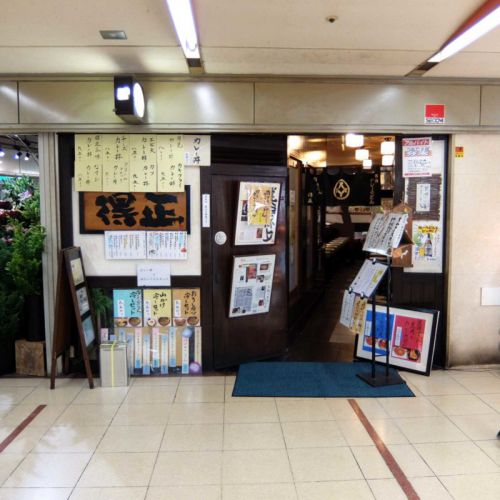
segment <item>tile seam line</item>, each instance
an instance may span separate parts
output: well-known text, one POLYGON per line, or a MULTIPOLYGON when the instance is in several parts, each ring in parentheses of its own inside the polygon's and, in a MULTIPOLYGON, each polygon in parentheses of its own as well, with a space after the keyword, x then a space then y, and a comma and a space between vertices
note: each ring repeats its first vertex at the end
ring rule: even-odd
POLYGON ((36 407, 8 436, 0 443, 0 453, 2 453, 22 432, 43 410, 46 406, 45 404, 41 404, 36 407))
POLYGON ((354 399, 348 399, 348 401, 358 418, 374 443, 378 451, 381 456, 406 496, 410 500, 420 500, 419 496, 397 462, 368 419, 358 404, 354 399))

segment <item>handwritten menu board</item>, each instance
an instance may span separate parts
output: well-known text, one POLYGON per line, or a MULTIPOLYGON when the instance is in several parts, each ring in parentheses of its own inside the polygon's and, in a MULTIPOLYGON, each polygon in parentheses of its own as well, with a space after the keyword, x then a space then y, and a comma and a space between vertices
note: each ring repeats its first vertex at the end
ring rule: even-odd
POLYGON ((184 164, 187 166, 210 166, 211 160, 211 146, 210 135, 184 135, 184 164))
POLYGON ((136 135, 134 134, 129 136, 130 148, 130 179, 129 190, 132 192, 147 192, 156 191, 157 183, 157 146, 156 135, 136 135))
POLYGON ((171 322, 172 304, 172 291, 169 289, 143 289, 143 301, 144 321, 146 325, 151 327, 160 326, 169 326, 171 322))
POLYGON ((105 134, 102 137, 103 153, 103 161, 102 176, 103 178, 102 191, 121 191, 125 192, 129 191, 129 136, 124 134, 120 135, 113 135, 105 134))
POLYGON ((157 158, 158 180, 158 192, 178 192, 184 190, 184 148, 182 135, 157 135, 157 158))
POLYGON ((75 191, 102 191, 102 169, 103 165, 102 148, 102 136, 97 134, 84 134, 75 136, 75 191))

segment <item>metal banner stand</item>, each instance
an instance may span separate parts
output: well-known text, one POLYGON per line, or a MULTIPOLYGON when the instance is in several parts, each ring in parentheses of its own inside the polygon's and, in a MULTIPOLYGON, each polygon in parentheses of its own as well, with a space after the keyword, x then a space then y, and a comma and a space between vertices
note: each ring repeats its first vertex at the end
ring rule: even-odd
POLYGON ((387 278, 386 301, 386 319, 385 323, 386 329, 385 341, 386 343, 385 368, 383 372, 379 371, 377 374, 376 365, 376 299, 375 299, 377 287, 373 292, 371 297, 372 307, 371 340, 372 353, 371 364, 371 372, 367 373, 358 373, 357 376, 370 385, 374 387, 379 387, 383 386, 404 384, 406 383, 396 371, 390 373, 389 368, 390 336, 390 313, 391 291, 391 275, 390 258, 388 255, 387 260, 387 269, 386 274, 387 278))

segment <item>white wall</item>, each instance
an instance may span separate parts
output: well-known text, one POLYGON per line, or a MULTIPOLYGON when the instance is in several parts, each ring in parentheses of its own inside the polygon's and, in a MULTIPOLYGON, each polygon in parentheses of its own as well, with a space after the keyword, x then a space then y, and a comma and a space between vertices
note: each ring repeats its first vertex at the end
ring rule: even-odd
POLYGON ((456 158, 452 155, 450 172, 451 180, 449 221, 449 279, 448 342, 449 348, 448 361, 450 366, 470 364, 481 364, 500 363, 500 306, 481 306, 481 287, 489 286, 500 287, 500 135, 470 135, 459 134, 453 137, 452 152, 455 146, 464 146, 464 158, 456 158))
MULTIPOLYGON (((74 189, 72 198, 73 208, 73 228, 74 246, 81 246, 86 275, 91 276, 131 276, 136 275, 136 267, 142 260, 105 260, 104 253, 104 235, 98 234, 85 235, 79 233, 79 217, 78 194, 74 189)), ((172 275, 201 275, 201 232, 200 209, 200 167, 185 167, 185 184, 191 185, 190 207, 191 233, 188 237, 188 259, 184 261, 169 261, 172 275)))

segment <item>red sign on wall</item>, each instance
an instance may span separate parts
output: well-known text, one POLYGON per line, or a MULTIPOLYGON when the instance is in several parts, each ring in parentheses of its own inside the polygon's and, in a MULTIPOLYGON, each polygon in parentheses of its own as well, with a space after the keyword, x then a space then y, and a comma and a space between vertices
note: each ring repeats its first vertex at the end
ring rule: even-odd
POLYGON ((425 104, 425 119, 424 124, 445 124, 445 105, 441 104, 425 104))

